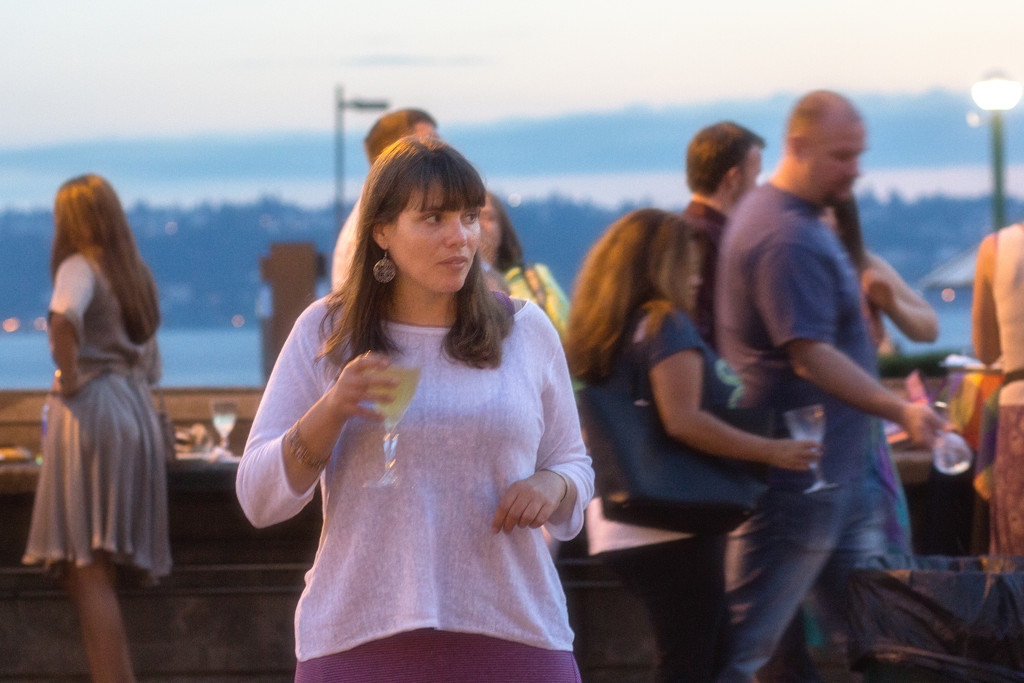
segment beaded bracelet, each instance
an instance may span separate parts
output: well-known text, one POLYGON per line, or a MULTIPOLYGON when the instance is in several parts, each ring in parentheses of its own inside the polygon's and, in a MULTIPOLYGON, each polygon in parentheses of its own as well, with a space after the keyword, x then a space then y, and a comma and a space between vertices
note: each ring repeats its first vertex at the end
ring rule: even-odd
POLYGON ((290 444, 294 458, 300 463, 308 468, 315 470, 322 470, 330 459, 330 455, 322 458, 317 458, 313 456, 306 445, 302 440, 299 431, 299 421, 296 421, 287 434, 288 443, 290 444))

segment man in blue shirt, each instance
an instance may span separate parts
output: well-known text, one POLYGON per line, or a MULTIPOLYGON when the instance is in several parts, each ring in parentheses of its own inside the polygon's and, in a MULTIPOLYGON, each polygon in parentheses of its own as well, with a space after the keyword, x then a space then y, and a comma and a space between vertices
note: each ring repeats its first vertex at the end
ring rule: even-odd
MULTIPOLYGON (((733 629, 729 659, 720 681, 748 681, 768 661, 804 598, 813 588, 833 631, 845 632, 845 590, 849 569, 860 559, 885 552, 880 509, 870 497, 878 494, 865 485, 870 413, 901 424, 915 440, 929 445, 945 423, 926 406, 910 404, 885 389, 876 378, 876 361, 861 312, 857 274, 838 239, 819 218, 824 207, 851 195, 865 143, 864 123, 850 102, 834 92, 816 91, 800 99, 789 118, 782 159, 769 183, 747 194, 731 217, 723 239, 717 275, 716 320, 719 351, 744 380, 746 404, 772 407, 779 413, 802 405, 823 404, 826 423, 821 471, 834 488, 805 494, 812 479, 805 473, 771 471, 769 490, 755 515, 731 536, 727 552, 726 575, 733 629)), ((810 663, 804 650, 781 662, 785 680, 813 680, 816 674, 799 671, 810 663)))

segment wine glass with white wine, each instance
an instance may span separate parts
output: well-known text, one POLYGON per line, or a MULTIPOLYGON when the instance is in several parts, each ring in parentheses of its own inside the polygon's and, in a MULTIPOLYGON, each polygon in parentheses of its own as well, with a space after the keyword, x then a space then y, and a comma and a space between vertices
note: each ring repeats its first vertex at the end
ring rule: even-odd
POLYGON ((385 432, 383 439, 383 451, 384 455, 383 472, 379 480, 366 483, 371 487, 393 486, 397 481, 397 476, 394 470, 396 460, 398 436, 397 426, 406 412, 417 388, 420 375, 420 368, 392 364, 386 368, 369 371, 368 375, 396 380, 398 384, 393 390, 393 400, 389 402, 375 402, 375 408, 385 416, 384 422, 385 432))
MULTIPOLYGON (((822 445, 825 431, 825 413, 824 408, 820 403, 798 408, 784 412, 784 418, 792 439, 814 441, 822 445)), ((810 463, 810 468, 815 478, 814 483, 806 489, 803 493, 812 493, 837 486, 836 484, 827 482, 821 470, 820 459, 810 463)))
POLYGON ((211 409, 213 425, 220 437, 220 443, 210 458, 217 459, 223 455, 231 455, 228 447, 229 443, 228 437, 234 428, 237 418, 237 405, 235 401, 227 400, 211 400, 211 409))

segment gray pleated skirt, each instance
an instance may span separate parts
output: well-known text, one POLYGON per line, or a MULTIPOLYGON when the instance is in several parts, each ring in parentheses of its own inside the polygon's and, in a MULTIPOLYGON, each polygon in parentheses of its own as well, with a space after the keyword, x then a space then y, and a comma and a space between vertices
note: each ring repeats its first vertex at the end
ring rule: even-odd
POLYGON ((43 440, 43 459, 23 563, 42 564, 58 573, 67 561, 80 566, 92 564, 94 551, 107 551, 115 562, 141 571, 141 581, 151 583, 170 572, 171 560, 168 533, 166 463, 159 422, 151 400, 150 387, 140 378, 107 373, 87 382, 75 396, 67 400, 53 394, 49 398, 48 428, 43 440))

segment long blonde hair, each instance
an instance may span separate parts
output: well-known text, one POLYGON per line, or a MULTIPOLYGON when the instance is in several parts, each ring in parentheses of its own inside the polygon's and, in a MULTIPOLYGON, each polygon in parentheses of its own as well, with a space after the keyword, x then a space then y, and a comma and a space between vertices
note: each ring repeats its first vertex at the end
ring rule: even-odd
MULTIPOLYGON (((385 329, 391 312, 394 287, 377 281, 373 275, 373 266, 385 253, 372 237, 374 227, 393 224, 412 201, 431 202, 431 208, 443 211, 460 211, 484 206, 485 186, 474 167, 453 147, 437 139, 406 137, 393 144, 373 163, 362 194, 355 253, 350 272, 343 286, 329 297, 321 329, 327 340, 322 355, 341 365, 367 351, 396 352, 397 348, 385 329)), ((501 361, 502 342, 511 330, 511 322, 506 311, 485 285, 478 251, 463 286, 456 294, 456 318, 444 341, 446 353, 452 358, 476 367, 497 367, 501 361)))
POLYGON ((575 283, 566 342, 566 355, 572 375, 588 383, 597 383, 611 374, 615 362, 641 311, 648 313, 647 335, 656 334, 667 315, 675 309, 691 313, 694 305, 692 278, 699 267, 700 246, 693 229, 677 214, 650 208, 633 211, 611 225, 588 253, 575 283))
POLYGON ((121 203, 113 189, 105 179, 95 174, 87 174, 72 179, 63 184, 56 195, 54 209, 55 232, 50 261, 51 279, 55 279, 57 271, 62 262, 73 254, 80 253, 99 266, 119 302, 126 332, 133 342, 141 344, 153 336, 161 321, 156 285, 150 270, 141 257, 121 203))

